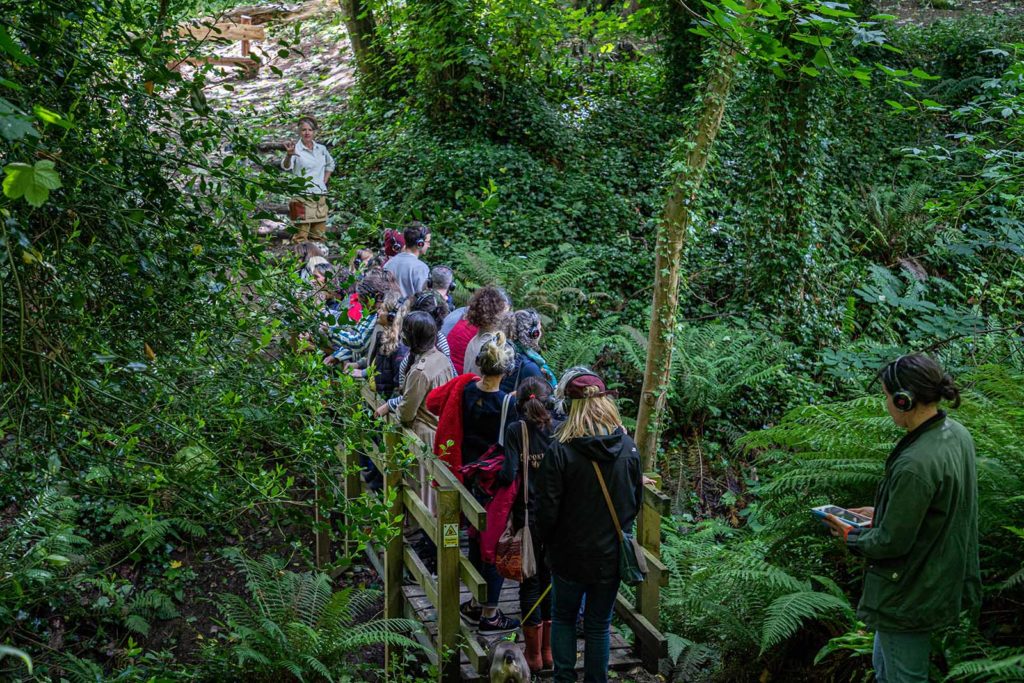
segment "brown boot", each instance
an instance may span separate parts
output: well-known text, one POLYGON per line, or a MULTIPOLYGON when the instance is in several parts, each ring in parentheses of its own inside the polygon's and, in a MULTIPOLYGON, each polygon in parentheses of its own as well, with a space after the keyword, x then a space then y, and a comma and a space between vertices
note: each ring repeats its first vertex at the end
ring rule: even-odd
POLYGON ((542 634, 542 625, 523 625, 523 630, 525 645, 525 656, 531 672, 539 672, 542 667, 541 640, 542 634))
POLYGON ((549 669, 553 668, 553 659, 551 647, 551 630, 552 624, 551 620, 546 620, 542 622, 541 650, 542 660, 544 669, 549 669))

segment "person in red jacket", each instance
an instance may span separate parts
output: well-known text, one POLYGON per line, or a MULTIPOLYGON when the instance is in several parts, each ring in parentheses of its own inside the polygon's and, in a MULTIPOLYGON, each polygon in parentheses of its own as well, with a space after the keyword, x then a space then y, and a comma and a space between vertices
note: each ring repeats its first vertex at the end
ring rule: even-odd
MULTIPOLYGON (((482 346, 475 362, 480 367, 482 377, 469 373, 458 376, 427 394, 426 409, 439 416, 433 452, 462 480, 461 468, 476 461, 495 444, 499 443, 503 424, 516 419, 514 395, 510 395, 506 405, 506 394, 499 389, 501 381, 514 365, 515 353, 501 332, 482 346)), ((506 616, 498 608, 503 579, 494 565, 492 539, 483 539, 474 529, 470 536, 469 559, 481 573, 487 584, 487 599, 483 606, 470 599, 460 607, 460 613, 470 624, 479 624, 480 633, 500 633, 518 629, 519 621, 506 616)), ((488 516, 488 530, 494 523, 496 530, 504 527, 504 520, 493 520, 488 516)))

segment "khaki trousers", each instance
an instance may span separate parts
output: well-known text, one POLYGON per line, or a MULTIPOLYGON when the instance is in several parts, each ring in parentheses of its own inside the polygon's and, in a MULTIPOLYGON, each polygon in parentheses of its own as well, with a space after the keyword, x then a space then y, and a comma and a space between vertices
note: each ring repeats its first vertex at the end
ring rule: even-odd
POLYGON ((324 241, 326 230, 326 220, 328 216, 328 208, 325 196, 321 196, 315 199, 309 198, 300 198, 305 208, 305 218, 300 221, 295 221, 296 232, 294 238, 294 242, 313 241, 324 241))

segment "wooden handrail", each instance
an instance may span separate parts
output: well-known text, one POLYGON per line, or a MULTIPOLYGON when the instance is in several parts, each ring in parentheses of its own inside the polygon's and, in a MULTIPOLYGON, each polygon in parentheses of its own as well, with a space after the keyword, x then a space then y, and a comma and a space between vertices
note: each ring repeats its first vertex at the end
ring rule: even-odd
MULTIPOLYGON (((394 416, 389 414, 387 421, 394 426, 397 433, 406 438, 410 451, 418 463, 423 465, 432 478, 441 486, 449 486, 458 492, 460 510, 474 527, 481 531, 486 529, 487 519, 486 510, 455 476, 443 461, 438 459, 411 429, 403 427, 394 416)), ((361 395, 365 403, 372 408, 376 408, 384 400, 377 397, 370 383, 365 383, 361 390, 361 395)))
MULTIPOLYGON (((405 570, 423 589, 424 595, 437 611, 436 651, 451 654, 441 661, 440 680, 459 681, 460 652, 464 652, 473 667, 482 675, 489 664, 486 652, 459 618, 459 583, 465 583, 479 600, 485 599, 486 585, 481 575, 459 550, 457 532, 460 516, 464 516, 476 527, 482 529, 487 522, 486 510, 458 480, 444 462, 433 456, 412 431, 401 426, 392 416, 389 421, 396 427, 385 431, 383 451, 372 451, 367 454, 384 475, 386 486, 396 492, 389 514, 394 518, 410 516, 435 544, 438 552, 437 574, 432 576, 417 554, 405 547, 401 533, 383 549, 383 576, 385 584, 385 617, 396 617, 408 614, 401 587, 405 570), (409 452, 436 484, 437 514, 433 514, 404 475, 406 468, 395 468, 398 450, 409 452)), ((659 659, 667 656, 667 640, 659 629, 660 619, 659 610, 660 588, 668 583, 669 571, 660 558, 661 518, 671 513, 671 499, 660 491, 660 479, 656 474, 648 473, 654 484, 644 484, 641 507, 637 519, 637 535, 649 568, 647 579, 635 589, 636 606, 623 593, 616 597, 615 611, 635 634, 635 643, 646 670, 657 671, 659 659)), ((362 399, 374 409, 381 403, 369 383, 361 388, 362 399)), ((358 484, 358 477, 355 483, 346 482, 347 496, 358 484)), ((385 657, 390 661, 391 649, 386 647, 385 657)))

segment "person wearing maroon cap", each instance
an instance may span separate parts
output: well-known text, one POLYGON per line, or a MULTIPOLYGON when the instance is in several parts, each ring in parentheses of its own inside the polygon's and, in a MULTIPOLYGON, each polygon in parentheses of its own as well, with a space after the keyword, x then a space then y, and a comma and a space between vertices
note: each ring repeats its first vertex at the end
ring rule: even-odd
POLYGON ((568 413, 542 459, 538 477, 537 528, 546 550, 552 577, 552 616, 551 639, 555 683, 575 682, 576 641, 575 622, 584 594, 584 683, 607 683, 610 640, 609 628, 619 584, 619 537, 601 485, 602 479, 622 529, 631 529, 641 505, 643 470, 636 445, 625 430, 611 394, 600 377, 587 369, 575 368, 563 375, 558 390, 568 413))

